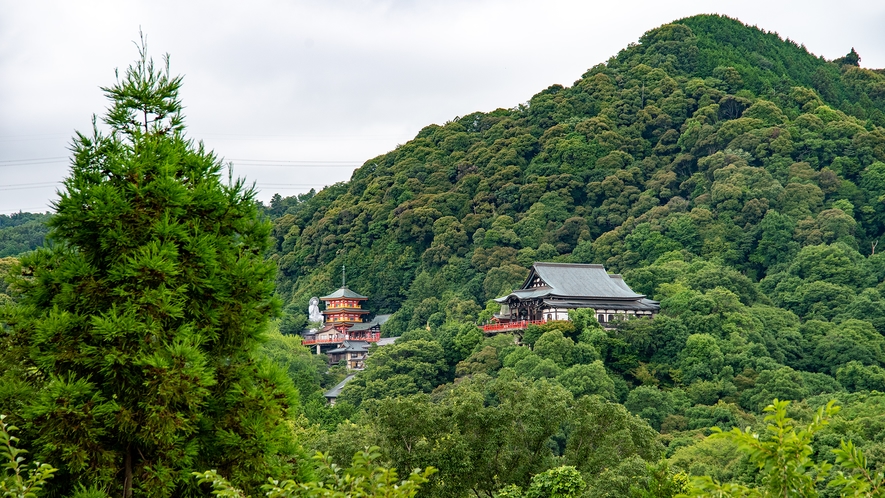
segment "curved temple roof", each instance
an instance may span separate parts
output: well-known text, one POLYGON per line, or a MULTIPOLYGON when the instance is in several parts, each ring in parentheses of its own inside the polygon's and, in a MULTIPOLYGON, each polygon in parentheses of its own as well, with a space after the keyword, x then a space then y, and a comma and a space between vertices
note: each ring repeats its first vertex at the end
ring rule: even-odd
POLYGON ((351 290, 345 286, 343 286, 331 294, 318 299, 324 300, 328 300, 346 298, 357 299, 364 300, 368 298, 351 290))
POLYGON ((504 303, 513 296, 521 300, 537 298, 561 298, 601 299, 611 301, 635 301, 642 300, 653 303, 643 295, 637 294, 629 288, 620 275, 615 274, 609 275, 603 266, 598 264, 535 263, 522 287, 508 295, 496 299, 497 302, 504 303), (546 285, 531 288, 537 277, 546 285))

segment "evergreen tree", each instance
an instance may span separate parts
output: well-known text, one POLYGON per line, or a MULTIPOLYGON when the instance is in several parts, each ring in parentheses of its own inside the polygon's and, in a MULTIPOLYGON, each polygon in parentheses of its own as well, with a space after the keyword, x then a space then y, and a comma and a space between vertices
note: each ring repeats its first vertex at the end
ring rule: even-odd
POLYGON ((839 58, 834 61, 839 64, 848 65, 859 67, 859 63, 861 59, 859 55, 853 47, 852 47, 850 52, 843 57, 839 58))
MULTIPOLYGON (((292 474, 299 454, 287 421, 298 406, 297 392, 283 372, 255 356, 268 318, 278 313, 279 304, 273 296, 274 266, 262 258, 268 248, 270 224, 260 217, 253 190, 240 180, 221 182, 222 164, 214 154, 186 137, 179 94, 182 78, 170 76, 167 55, 164 67, 155 67, 142 41, 137 62, 111 87, 102 88, 111 103, 103 120, 109 131, 102 133, 94 120, 92 136, 78 134, 73 143, 72 170, 57 201, 50 226, 52 246, 21 258, 20 273, 10 287, 19 302, 3 309, 5 351, 18 352, 14 371, 26 373, 34 396, 16 400, 36 458, 60 469, 50 486, 53 496, 85 486, 116 496, 185 496, 204 493, 190 473, 212 467, 245 489, 254 489, 270 475, 292 474)), ((0 375, 14 366, 0 366, 0 375)))

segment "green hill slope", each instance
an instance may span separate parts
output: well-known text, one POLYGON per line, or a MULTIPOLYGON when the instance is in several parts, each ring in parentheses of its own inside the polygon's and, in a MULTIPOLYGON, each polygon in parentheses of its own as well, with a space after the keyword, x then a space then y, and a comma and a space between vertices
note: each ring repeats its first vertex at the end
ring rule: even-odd
POLYGON ((0 215, 0 257, 15 256, 25 252, 33 250, 43 245, 48 229, 45 224, 51 216, 47 214, 18 212, 8 215, 0 215))
MULTIPOLYGON (((519 283, 533 260, 553 260, 604 263, 610 271, 645 271, 662 257, 707 262, 733 269, 756 292, 753 282, 788 271, 801 248, 836 243, 864 262, 885 228, 885 113, 885 75, 859 67, 854 56, 830 62, 810 54, 800 45, 723 16, 695 16, 655 29, 605 63, 593 67, 570 87, 552 86, 518 107, 468 115, 424 128, 413 140, 364 164, 349 181, 300 198, 277 199, 273 204, 280 290, 297 327, 309 297, 335 289, 342 264, 347 264, 350 286, 371 297, 367 307, 379 312, 404 311, 390 325, 396 331, 452 319, 477 318, 486 301, 519 283)), ((635 277, 630 284, 654 295, 660 282, 635 277)), ((784 305, 769 277, 767 298, 784 305)), ((875 283, 872 269, 869 282, 857 283, 860 289, 875 283)))

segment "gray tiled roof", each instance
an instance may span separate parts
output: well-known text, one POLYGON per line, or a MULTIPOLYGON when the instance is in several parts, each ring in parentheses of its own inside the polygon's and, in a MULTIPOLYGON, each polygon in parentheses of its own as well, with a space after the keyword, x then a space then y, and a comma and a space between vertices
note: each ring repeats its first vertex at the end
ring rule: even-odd
POLYGON ((646 297, 632 291, 623 280, 620 275, 609 275, 602 265, 594 264, 542 263, 535 263, 532 268, 522 288, 495 300, 502 303, 512 296, 521 299, 546 298, 594 298, 606 300, 626 300, 635 301, 646 297), (537 275, 547 286, 527 288, 537 275))
POLYGON ((379 327, 385 323, 391 316, 389 313, 384 315, 377 315, 372 321, 366 322, 356 323, 355 325, 348 329, 349 332, 353 332, 357 331, 368 330, 377 325, 379 327))
POLYGON ((386 338, 380 338, 378 342, 376 343, 379 347, 389 345, 395 343, 395 341, 400 338, 398 337, 390 337, 386 338))
POLYGON ((354 352, 367 352, 369 348, 369 343, 365 341, 351 340, 345 340, 341 346, 335 349, 328 351, 327 354, 337 353, 354 352))
POLYGON ((355 377, 355 374, 351 374, 346 377, 339 383, 331 389, 324 394, 325 397, 330 398, 337 398, 346 384, 355 377))
POLYGON ((570 309, 587 308, 602 309, 654 311, 658 311, 660 307, 659 302, 644 298, 634 301, 621 301, 598 299, 575 300, 545 299, 544 304, 552 307, 570 309))
POLYGON ((340 288, 331 294, 320 298, 321 300, 325 300, 342 298, 367 299, 367 297, 357 293, 344 286, 340 288))

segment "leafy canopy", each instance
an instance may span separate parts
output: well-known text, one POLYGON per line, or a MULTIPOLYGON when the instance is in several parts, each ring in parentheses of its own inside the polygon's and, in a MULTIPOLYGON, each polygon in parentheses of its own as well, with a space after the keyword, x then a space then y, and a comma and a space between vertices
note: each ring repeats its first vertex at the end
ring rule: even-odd
POLYGON ((267 321, 280 308, 273 294, 274 265, 263 260, 271 225, 261 217, 252 191, 241 180, 222 182, 222 165, 214 154, 186 137, 179 94, 182 78, 170 74, 168 56, 163 67, 155 66, 142 41, 138 59, 113 86, 102 88, 111 103, 102 121, 107 133, 94 121, 92 135, 76 134, 70 175, 54 205, 56 212, 49 223, 53 245, 22 257, 8 290, 17 302, 2 308, 4 361, 0 373, 21 390, 0 399, 0 409, 17 409, 36 457, 60 469, 49 486, 53 493, 81 486, 100 488, 116 496, 187 496, 200 493, 188 473, 214 467, 240 485, 252 489, 270 473, 295 472, 299 451, 285 422, 298 407, 297 393, 285 373, 255 355, 267 321))

